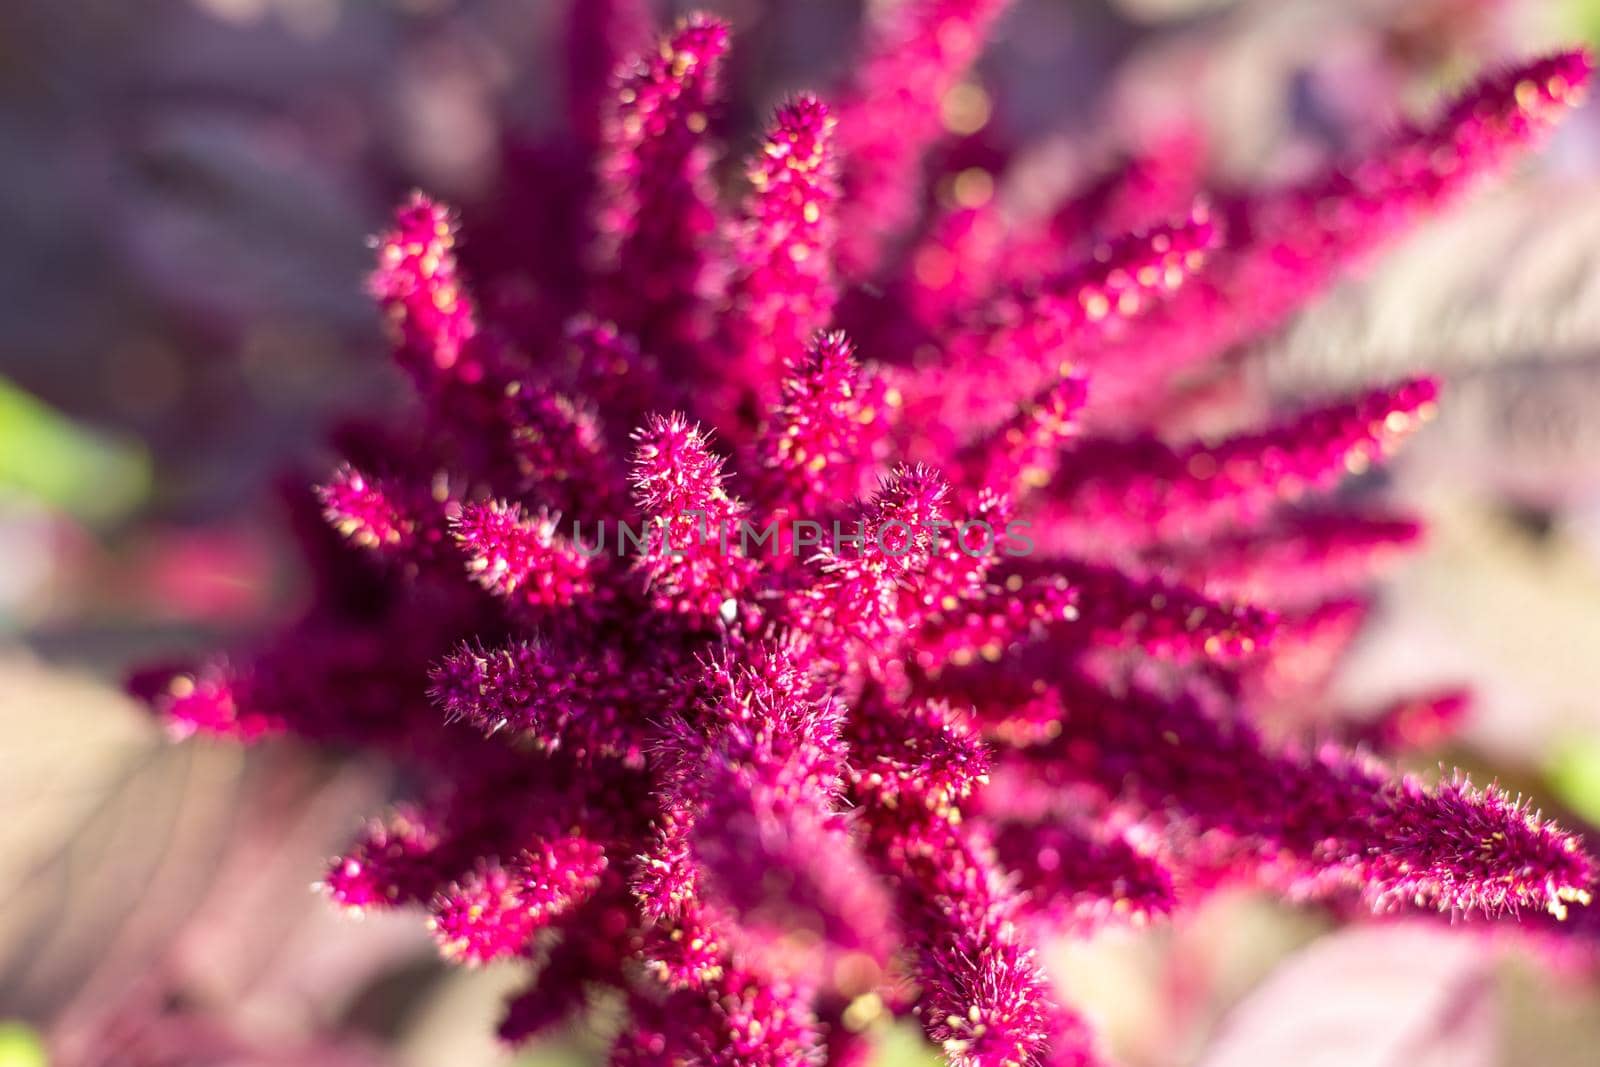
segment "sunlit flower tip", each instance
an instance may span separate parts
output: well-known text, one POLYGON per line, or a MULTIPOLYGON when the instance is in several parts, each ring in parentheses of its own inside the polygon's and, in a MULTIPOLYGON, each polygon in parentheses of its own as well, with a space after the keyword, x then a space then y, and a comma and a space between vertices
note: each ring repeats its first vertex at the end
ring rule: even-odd
POLYGON ((778 146, 777 151, 770 147, 765 151, 769 157, 779 160, 785 168, 800 171, 813 171, 825 165, 825 139, 837 128, 837 121, 828 106, 811 92, 801 92, 777 109, 769 141, 778 146))
POLYGON ((521 953, 535 933, 593 892, 607 863, 603 852, 596 844, 577 838, 565 838, 548 843, 536 853, 527 853, 507 865, 488 861, 439 892, 431 903, 429 925, 445 957, 467 963, 483 963, 521 953))
POLYGON ((738 266, 730 283, 730 355, 758 379, 768 377, 797 355, 814 332, 827 324, 837 297, 834 279, 835 214, 839 193, 833 133, 836 123, 825 105, 808 93, 780 108, 763 144, 753 155, 746 173, 752 189, 736 232, 732 254, 738 266))
POLYGON ((680 413, 667 416, 652 415, 636 434, 631 479, 635 503, 648 521, 644 546, 633 562, 635 571, 642 576, 658 608, 689 617, 731 623, 726 614, 755 572, 755 564, 746 553, 746 530, 740 523, 748 507, 724 489, 723 459, 711 450, 706 436, 680 413))
POLYGON ((339 533, 360 547, 391 552, 402 549, 411 541, 416 532, 415 523, 380 483, 354 468, 346 465, 340 467, 329 481, 318 488, 318 495, 324 507, 326 517, 339 533))
POLYGON ((1570 905, 1590 903, 1597 868, 1577 837, 1546 822, 1520 798, 1513 798, 1494 785, 1478 791, 1460 774, 1430 789, 1408 776, 1384 795, 1385 807, 1374 816, 1374 838, 1385 844, 1381 852, 1374 850, 1364 894, 1380 911, 1399 906, 1433 907, 1452 913, 1504 914, 1527 908, 1564 918, 1570 905))
POLYGON ((721 59, 728 47, 730 34, 727 24, 710 15, 696 12, 681 19, 671 34, 663 40, 658 54, 674 78, 683 78, 694 72, 697 66, 721 59))
POLYGON ((1464 93, 1446 113, 1440 125, 1457 145, 1477 140, 1500 148, 1550 128, 1568 109, 1584 101, 1595 65, 1589 50, 1579 49, 1557 53, 1485 78, 1464 93))
POLYGON ((1007 1067, 1035 1063, 1049 1046, 1051 1004, 1047 983, 1031 951, 1010 940, 985 946, 982 956, 966 961, 949 960, 950 969, 941 975, 937 969, 942 954, 935 952, 936 963, 922 972, 929 984, 920 1006, 929 1038, 939 1047, 952 1067, 1007 1067))
POLYGON ((337 905, 356 912, 426 900, 443 878, 439 868, 440 835, 426 813, 409 806, 382 820, 374 820, 342 856, 333 861, 319 886, 337 905))
POLYGON ((458 276, 455 252, 455 219, 448 209, 417 192, 398 213, 393 228, 378 237, 378 264, 369 282, 396 333, 398 360, 421 382, 432 381, 444 375, 463 372, 458 367, 465 346, 477 333, 474 310, 458 276))
POLYGON ((654 920, 644 929, 639 954, 645 969, 655 982, 669 990, 703 995, 714 992, 719 982, 727 975, 734 944, 720 935, 724 925, 720 916, 713 920, 710 915, 712 909, 699 899, 700 887, 697 879, 691 899, 665 920, 654 920))
POLYGON ((690 859, 689 851, 694 815, 691 803, 664 803, 654 822, 644 849, 636 858, 634 874, 630 881, 630 889, 645 921, 652 925, 663 925, 680 918, 696 897, 698 890, 698 871, 690 859))
POLYGON ((916 950, 916 978, 922 989, 915 1008, 930 1039, 942 1048, 950 1062, 978 1067, 1033 1063, 1048 1045, 1053 1009, 1043 971, 1018 922, 1020 903, 989 847, 954 810, 895 800, 889 804, 879 800, 864 805, 867 841, 876 860, 894 880, 910 946, 916 950))
POLYGON ((933 550, 938 523, 947 523, 948 482, 940 472, 922 465, 896 467, 884 480, 865 512, 862 523, 865 536, 860 555, 895 572, 921 568, 933 550))
POLYGON ((697 14, 682 20, 672 32, 659 40, 658 45, 623 63, 616 74, 620 90, 615 96, 612 136, 635 145, 646 145, 655 140, 672 140, 685 131, 695 134, 704 133, 706 116, 702 110, 712 90, 715 68, 728 48, 728 26, 714 18, 697 14))
POLYGON ((799 516, 813 515, 834 501, 854 499, 864 491, 887 441, 888 424, 887 395, 882 381, 855 360, 854 346, 842 332, 818 334, 804 354, 793 360, 782 380, 777 406, 756 440, 756 457, 762 471, 757 478, 761 501, 770 509, 786 509, 799 516))
POLYGON ((707 509, 727 513, 736 506, 723 487, 725 460, 711 449, 708 435, 681 413, 675 412, 667 415, 650 415, 643 427, 635 432, 631 479, 635 504, 648 515, 676 518, 691 510, 707 509))
POLYGON ((707 1067, 806 1067, 819 1061, 822 1045, 815 1015, 801 989, 759 980, 755 977, 735 974, 722 982, 722 995, 715 1000, 700 1043, 707 1067))
POLYGON ((525 517, 518 505, 493 501, 464 505, 451 524, 451 531, 467 559, 467 572, 486 590, 524 605, 546 608, 568 605, 588 594, 594 586, 591 571, 599 561, 583 553, 559 532, 558 518, 542 511, 525 517))
POLYGON ((1313 753, 1274 749, 1249 724, 1227 721, 1208 698, 1190 691, 1171 698, 1137 690, 1113 694, 1088 683, 1069 683, 1059 734, 1046 745, 1026 751, 1048 775, 1100 784, 1112 794, 1156 812, 1180 813, 1198 828, 1222 830, 1245 846, 1236 864, 1253 854, 1262 877, 1304 897, 1357 892, 1376 908, 1427 907, 1495 915, 1522 908, 1559 910, 1591 885, 1593 863, 1573 837, 1540 820, 1493 788, 1479 793, 1457 779, 1430 789, 1411 777, 1393 778, 1388 767, 1328 743, 1313 753), (1162 745, 1182 748, 1181 770, 1154 757, 1162 745))

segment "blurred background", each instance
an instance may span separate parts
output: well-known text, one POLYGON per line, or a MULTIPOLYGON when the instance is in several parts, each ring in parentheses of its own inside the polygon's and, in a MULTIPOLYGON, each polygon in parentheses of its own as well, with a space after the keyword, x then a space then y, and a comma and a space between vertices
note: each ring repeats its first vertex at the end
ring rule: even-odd
MULTIPOLYGON (((489 1037, 511 973, 443 970, 415 915, 347 920, 309 890, 324 864, 391 788, 385 767, 292 747, 169 746, 117 687, 129 662, 243 639, 295 609, 299 578, 273 484, 326 468, 321 432, 337 414, 381 410, 400 394, 362 286, 370 235, 404 191, 418 185, 472 213, 505 203, 569 145, 554 67, 569 0, 12 0, 0 5, 0 797, 0 1064, 559 1064, 587 1062, 581 1039, 507 1056, 489 1037)), ((1434 528, 1429 551, 1401 572, 1338 684, 1350 701, 1429 683, 1470 684, 1479 694, 1472 721, 1445 756, 1600 824, 1600 133, 1592 105, 1535 162, 1404 245, 1297 321, 1258 364, 1263 386, 1285 399, 1428 368, 1446 377, 1446 405, 1395 475, 1434 528)), ((1093 172, 1120 145, 1167 130, 1202 132, 1210 170, 1224 178, 1291 177, 1501 59, 1600 34, 1596 0, 1019 0, 983 65, 983 88, 947 117, 980 167, 986 146, 1019 146, 1044 195, 1093 172)), ((1175 927, 1060 946, 1054 970, 1131 1065, 1367 1065, 1592 1064, 1600 1039, 1600 999, 1589 977, 1494 960, 1480 942, 1402 926, 1322 937, 1321 919, 1238 894, 1175 927)), ((707 0, 740 29, 730 130, 737 143, 786 90, 830 87, 849 65, 863 0, 707 0)), ((499 255, 539 258, 539 204, 519 231, 485 239, 499 255)), ((922 1062, 910 1035, 887 1036, 883 1063, 922 1062)))

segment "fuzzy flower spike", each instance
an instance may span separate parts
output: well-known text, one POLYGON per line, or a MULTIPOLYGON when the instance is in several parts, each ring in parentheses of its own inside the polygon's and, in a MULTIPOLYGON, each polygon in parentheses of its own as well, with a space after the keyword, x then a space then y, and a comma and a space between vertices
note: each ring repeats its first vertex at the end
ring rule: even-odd
POLYGON ((347 909, 416 907, 452 961, 526 960, 531 982, 509 1005, 501 1034, 521 1042, 584 1010, 599 991, 627 1009, 610 1057, 619 1067, 859 1064, 880 1021, 911 1016, 956 1067, 1100 1063, 1096 1041, 1040 970, 1041 937, 1160 920, 1223 881, 1250 881, 1347 915, 1353 906, 1496 917, 1586 906, 1595 870, 1576 840, 1496 789, 1399 775, 1371 752, 1406 744, 1398 728, 1358 750, 1260 727, 1265 692, 1313 703, 1316 676, 1353 633, 1374 563, 1420 540, 1409 518, 1340 511, 1329 491, 1390 456, 1439 402, 1430 379, 1383 385, 1220 439, 1194 440, 1159 414, 1179 409, 1179 374, 1271 329, 1342 270, 1534 144, 1588 81, 1588 58, 1564 53, 1488 79, 1381 149, 1292 186, 1201 199, 1120 238, 1085 240, 1140 199, 1093 189, 1038 224, 1008 223, 966 246, 976 282, 939 311, 914 277, 920 255, 960 227, 914 232, 942 98, 966 75, 1002 0, 911 0, 884 8, 838 107, 804 94, 782 105, 727 196, 712 183, 725 26, 696 16, 635 56, 614 45, 627 4, 577 5, 584 71, 615 47, 618 70, 598 115, 578 115, 577 138, 594 143, 593 245, 562 260, 589 263, 586 304, 553 321, 499 320, 472 296, 451 211, 418 194, 380 238, 373 284, 417 407, 393 428, 345 434, 345 463, 299 505, 316 590, 306 616, 252 650, 134 683, 175 734, 274 735, 376 750, 408 766, 415 791, 370 824, 322 878, 327 895, 347 909), (872 337, 913 329, 924 339, 914 368, 837 330, 847 290, 868 277, 879 295, 872 337))

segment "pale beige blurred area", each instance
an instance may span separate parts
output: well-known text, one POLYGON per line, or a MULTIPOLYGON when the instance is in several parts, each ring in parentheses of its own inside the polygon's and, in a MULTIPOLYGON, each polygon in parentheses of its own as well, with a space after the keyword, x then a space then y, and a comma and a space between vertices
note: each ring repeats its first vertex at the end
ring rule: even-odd
POLYGON ((1058 989, 1102 1035, 1113 1063, 1127 1067, 1591 1067, 1600 1039, 1600 992, 1593 983, 1475 928, 1416 918, 1335 926, 1324 916, 1249 892, 1221 892, 1180 922, 1147 931, 1106 930, 1087 940, 1054 943, 1045 955, 1058 989))
POLYGON ((1348 387, 1422 369, 1458 374, 1499 369, 1510 363, 1592 362, 1600 350, 1600 181, 1588 175, 1526 175, 1486 192, 1385 255, 1367 276, 1343 286, 1298 320, 1285 339, 1281 354, 1268 361, 1274 383, 1286 388, 1348 387))
POLYGON ((1568 165, 1587 149, 1557 142, 1549 155, 1413 237, 1302 316, 1254 368, 1285 404, 1417 374, 1438 375, 1444 388, 1437 418, 1412 444, 1396 468, 1391 496, 1427 519, 1428 549, 1401 569, 1383 593, 1381 610, 1339 683, 1358 703, 1410 685, 1470 683, 1479 699, 1464 739, 1496 760, 1541 767, 1569 741, 1600 737, 1600 366, 1600 182, 1568 165))
POLYGON ((1419 440, 1408 465, 1418 482, 1452 482, 1480 495, 1558 511, 1583 508, 1600 497, 1600 182, 1589 176, 1531 173, 1477 198, 1451 217, 1431 225, 1386 256, 1366 276, 1344 285, 1297 321, 1284 340, 1260 365, 1271 388, 1281 396, 1312 395, 1420 373, 1438 374, 1446 388, 1438 421, 1419 440))
MULTIPOLYGON (((381 1061, 411 1067, 494 1067, 517 1060, 493 1036, 506 996, 527 979, 524 966, 452 971, 443 967, 419 915, 411 911, 350 916, 331 906, 313 887, 328 861, 387 799, 393 772, 374 763, 331 759, 292 744, 269 743, 252 749, 201 740, 174 746, 142 709, 103 679, 10 645, 0 648, 0 885, 0 1019, 26 1019, 44 1035, 56 1067, 117 1062, 117 1044, 168 1019, 195 1017, 257 1047, 290 1049, 326 1034, 354 1035, 385 1051, 381 1061)), ((552 1046, 533 1062, 549 1067, 582 1062, 552 1046)))
POLYGON ((431 960, 431 947, 415 922, 400 915, 350 922, 311 891, 324 863, 358 825, 361 813, 381 804, 389 772, 360 762, 337 767, 287 746, 249 751, 225 744, 170 745, 147 715, 106 682, 13 647, 0 650, 0 803, 7 815, 0 832, 0 1005, 5 1015, 47 1024, 60 1063, 89 1059, 100 1028, 125 1013, 164 1008, 174 1002, 213 1009, 244 1033, 290 1039, 304 1036, 342 1015, 368 975, 408 959, 431 960))
POLYGON ((1476 710, 1465 731, 1464 741, 1505 765, 1539 768, 1573 739, 1589 744, 1600 731, 1600 558, 1591 535, 1580 532, 1575 521, 1562 520, 1537 539, 1501 509, 1450 487, 1440 487, 1421 508, 1431 523, 1430 549, 1398 573, 1385 594, 1382 610, 1340 679, 1340 689, 1358 703, 1377 695, 1432 684, 1470 683, 1477 693, 1476 710))

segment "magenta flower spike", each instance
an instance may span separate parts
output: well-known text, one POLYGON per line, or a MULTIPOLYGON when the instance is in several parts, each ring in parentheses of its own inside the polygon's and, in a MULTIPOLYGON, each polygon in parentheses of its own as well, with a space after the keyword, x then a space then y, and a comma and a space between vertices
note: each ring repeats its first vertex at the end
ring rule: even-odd
POLYGON ((1373 712, 1357 716, 1347 715, 1341 717, 1350 739, 1380 754, 1399 752, 1427 751, 1450 739, 1468 719, 1472 702, 1471 691, 1460 688, 1442 688, 1395 698, 1373 712))
POLYGON ((1438 388, 1431 379, 1421 379, 1299 414, 1271 428, 1211 444, 1202 442, 1175 449, 1150 439, 1132 441, 1088 440, 1066 459, 1053 488, 1058 528, 1084 551, 1096 552, 1200 539, 1221 531, 1259 524, 1279 503, 1292 503, 1314 493, 1326 493, 1346 477, 1377 465, 1434 414, 1438 388))
POLYGON ((417 522, 394 497, 394 493, 359 471, 346 466, 340 469, 326 485, 318 488, 327 519, 341 534, 363 548, 397 551, 414 546, 417 522))
POLYGON ((600 262, 602 312, 636 337, 643 348, 678 369, 691 370, 694 347, 708 336, 708 302, 717 283, 708 244, 716 238, 719 227, 709 176, 712 152, 708 131, 717 91, 718 69, 727 46, 728 28, 715 20, 698 16, 687 21, 656 50, 625 66, 605 120, 600 168, 602 188, 598 226, 603 253, 600 262))
POLYGON ((507 428, 509 457, 518 477, 516 487, 522 495, 536 495, 567 515, 595 513, 605 514, 621 505, 613 496, 619 478, 603 438, 603 430, 592 410, 561 393, 553 393, 533 382, 514 380, 505 384, 500 414, 507 428))
POLYGON ((1395 777, 1377 762, 1331 745, 1311 751, 1274 751, 1248 723, 1218 716, 1204 693, 1188 692, 1169 698, 1138 688, 1110 690, 1079 678, 1058 677, 1065 714, 1052 741, 1027 750, 1027 756, 1047 778, 1098 785, 1111 795, 1232 839, 1242 854, 1263 865, 1264 876, 1299 896, 1354 889, 1381 911, 1409 905, 1462 913, 1536 909, 1562 914, 1572 902, 1587 904, 1595 871, 1576 838, 1546 823, 1493 787, 1479 792, 1459 778, 1429 789, 1410 776, 1395 777), (1185 754, 1181 762, 1160 758, 1162 745, 1185 754))
POLYGON ((1215 538, 1176 553, 1172 561, 1185 581, 1216 597, 1279 607, 1313 604, 1350 593, 1370 583, 1392 560, 1421 548, 1425 530, 1415 519, 1384 515, 1307 512, 1285 516, 1265 528, 1215 538))
POLYGON ((658 608, 712 618, 742 591, 753 569, 740 541, 746 506, 724 490, 723 460, 712 452, 705 435, 677 412, 667 417, 653 416, 637 435, 632 477, 635 504, 652 521, 644 550, 635 565, 649 587, 658 608))
POLYGON ((886 244, 914 219, 918 206, 918 173, 927 150, 945 129, 942 114, 947 96, 959 83, 981 51, 990 27, 1009 5, 1009 0, 901 0, 882 6, 851 87, 840 109, 840 140, 845 162, 839 265, 843 274, 856 279, 876 273, 886 244))
MULTIPOLYGON (((1006 223, 992 199, 981 206, 947 211, 934 220, 907 256, 906 276, 902 281, 906 311, 919 327, 932 334, 948 324, 974 312, 1007 274, 1001 255, 1008 233, 1006 223)), ((1054 256, 1057 250, 1053 244, 1048 255, 1054 256)))
POLYGON ((1087 262, 1078 269, 1044 281, 1042 286, 1032 281, 1001 297, 979 314, 973 328, 983 332, 987 354, 1000 357, 1001 361, 1058 369, 1051 357, 1090 330, 1115 335, 1120 324, 1136 319, 1165 293, 1174 292, 1203 267, 1218 233, 1204 202, 1195 204, 1180 223, 1160 225, 1096 248, 1087 262))
POLYGON ((1426 123, 1403 128, 1366 155, 1340 162, 1294 186, 1243 194, 1218 207, 1225 226, 1225 246, 1217 252, 1213 271, 1085 360, 1099 372, 1097 400, 1114 409, 1134 407, 1149 386, 1270 331, 1375 250, 1456 201, 1541 139, 1585 95, 1593 64, 1587 52, 1571 51, 1536 60, 1480 80, 1426 123))
POLYGON ((626 724, 630 710, 666 683, 648 672, 624 675, 622 655, 614 648, 583 658, 554 648, 544 641, 520 641, 494 650, 465 646, 443 659, 433 670, 431 696, 450 720, 462 720, 491 736, 505 730, 545 751, 570 750, 582 757, 607 756, 637 764, 642 758, 626 724))
POLYGON ((373 820, 364 833, 332 867, 322 881, 322 888, 334 902, 358 913, 365 909, 425 900, 435 885, 433 862, 440 843, 437 830, 430 826, 430 815, 417 810, 395 812, 388 820, 373 820))
POLYGON ((419 193, 398 214, 394 228, 378 238, 378 265, 369 285, 387 315, 396 338, 396 358, 423 388, 454 378, 470 382, 480 371, 468 350, 479 335, 473 305, 460 287, 455 254, 455 221, 449 212, 419 193))
MULTIPOLYGON (((603 1002, 616 1026, 610 1062, 641 1067, 834 1067, 865 1062, 881 1025, 909 1017, 956 1067, 1080 1067, 1105 1062, 1084 1020, 1058 1000, 1039 963, 1042 938, 1161 921, 1216 884, 1247 881, 1344 915, 1355 909, 1562 917, 1589 904, 1596 873, 1580 842, 1499 791, 1452 778, 1431 786, 1382 762, 1460 719, 1456 696, 1416 696, 1298 742, 1271 740, 1258 720, 1287 706, 1326 709, 1325 681, 1360 630, 1381 561, 1418 540, 1416 524, 1340 505, 1342 480, 1385 461, 1437 403, 1431 379, 1381 389, 1213 441, 1172 425, 1173 377, 1270 330, 1354 262, 1535 142, 1587 81, 1588 58, 1567 53, 1488 78, 1432 120, 1296 186, 1223 195, 1203 189, 1200 145, 1133 162, 1033 226, 988 207, 932 208, 923 176, 1003 0, 911 0, 884 6, 840 104, 796 95, 752 144, 740 191, 717 189, 719 76, 728 28, 696 15, 634 57, 632 3, 578 4, 571 86, 577 143, 592 149, 594 244, 556 250, 559 263, 588 263, 587 303, 534 325, 470 294, 451 213, 418 194, 381 238, 372 283, 417 407, 393 424, 340 435, 345 462, 295 502, 313 585, 304 615, 251 651, 139 674, 131 685, 176 736, 285 734, 396 760, 408 785, 323 873, 322 890, 342 909, 417 908, 453 962, 519 961, 532 972, 500 1026, 506 1041, 529 1040, 603 1002), (595 71, 624 54, 600 105, 595 71)), ((478 291, 504 292, 491 265, 478 291)))
POLYGON ((438 893, 430 904, 430 926, 445 957, 470 962, 485 962, 518 954, 536 932, 594 891, 607 864, 604 852, 594 843, 577 837, 541 842, 536 851, 526 853, 504 866, 496 862, 485 863, 438 893))
POLYGON ((815 516, 838 502, 857 499, 870 489, 878 466, 886 453, 891 398, 881 378, 857 362, 853 345, 843 333, 817 334, 804 355, 794 360, 781 382, 777 405, 755 440, 758 500, 771 512, 800 517, 815 516))
POLYGON ((1197 129, 1181 124, 1160 131, 1079 195, 1073 197, 1055 211, 1049 226, 1054 243, 1068 243, 1139 230, 1185 211, 1201 191, 1205 180, 1206 145, 1204 135, 1197 129))
POLYGON ((452 532, 466 557, 468 573, 489 593, 532 608, 566 607, 594 596, 590 560, 560 534, 557 520, 545 512, 523 517, 517 505, 491 502, 466 505, 452 521, 452 532))
POLYGON ((174 674, 159 688, 148 693, 146 697, 165 722, 169 735, 180 739, 198 733, 211 733, 229 735, 248 741, 279 730, 282 725, 270 713, 259 711, 240 711, 236 700, 235 683, 225 666, 213 665, 199 672, 174 674))
POLYGON ((1071 374, 1075 368, 1068 354, 1095 347, 1092 342, 1121 334, 1180 289, 1203 267, 1217 232, 1204 203, 1194 205, 1186 218, 1099 245, 1076 267, 1044 278, 1017 282, 980 305, 956 325, 944 345, 946 358, 936 371, 905 384, 912 416, 930 423, 965 427, 993 423, 1026 396, 1048 389, 1055 378, 1071 374))
POLYGON ((1069 374, 1057 379, 1019 407, 1007 421, 982 438, 969 444, 962 458, 966 484, 1020 498, 1031 491, 1045 487, 1052 480, 1069 441, 1077 432, 1077 416, 1087 397, 1087 384, 1082 377, 1069 374))
POLYGON ((774 380, 780 370, 799 358, 813 335, 829 324, 837 297, 834 270, 839 186, 834 138, 837 121, 818 98, 805 94, 779 108, 772 127, 746 171, 751 190, 733 241, 734 276, 729 283, 731 364, 760 382, 774 380))

